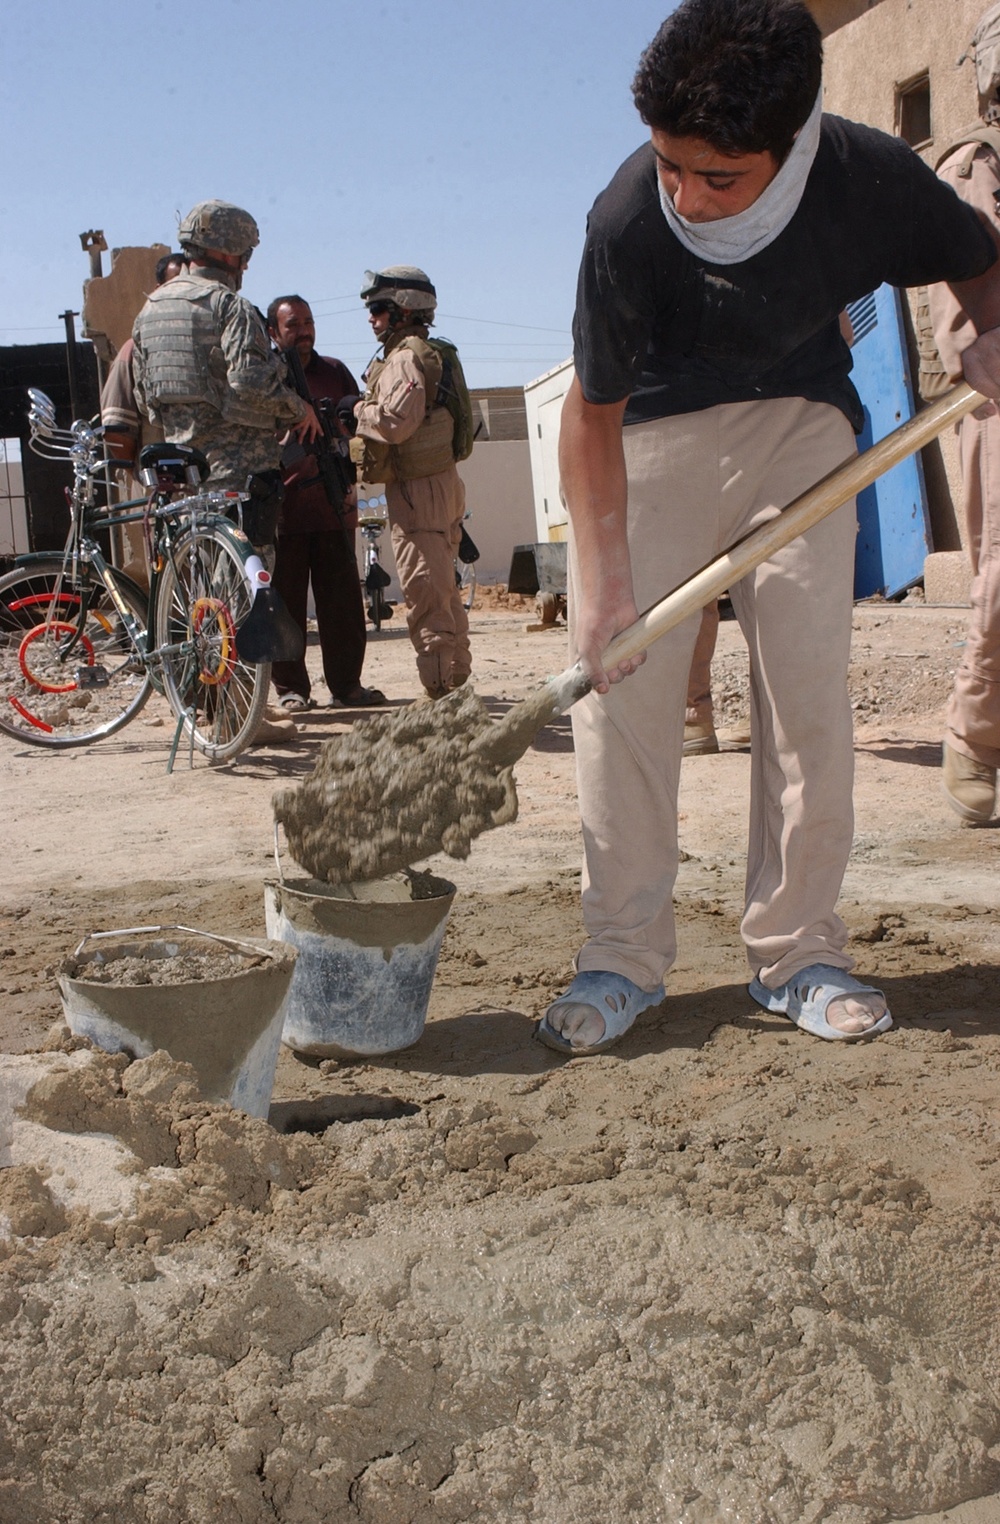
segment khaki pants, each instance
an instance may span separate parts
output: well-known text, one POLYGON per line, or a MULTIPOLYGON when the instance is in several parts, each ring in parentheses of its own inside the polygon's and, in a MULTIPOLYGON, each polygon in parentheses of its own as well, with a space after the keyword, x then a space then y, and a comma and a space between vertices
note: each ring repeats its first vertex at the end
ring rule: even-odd
POLYGON ((945 739, 959 753, 990 767, 1000 767, 1000 416, 993 415, 981 421, 969 415, 959 425, 959 442, 969 549, 973 575, 970 618, 965 649, 947 711, 945 739))
POLYGON ((390 484, 386 488, 387 506, 397 571, 406 603, 408 628, 421 682, 428 691, 443 691, 458 678, 468 678, 472 666, 467 616, 455 578, 455 565, 465 508, 465 490, 456 468, 425 478, 390 484))
POLYGON ((713 725, 714 709, 711 684, 711 668, 719 630, 720 616, 718 600, 714 600, 704 608, 691 662, 687 692, 685 720, 688 724, 713 725))
MULTIPOLYGON (((856 514, 852 500, 729 589, 750 652, 752 750, 749 842, 743 934, 752 971, 774 988, 814 961, 850 969, 845 927, 834 911, 853 837, 853 738, 846 678, 850 647, 856 514)), ((678 862, 677 797, 689 670, 702 619, 699 612, 650 646, 644 667, 604 696, 591 695, 572 708, 585 853, 582 908, 588 937, 577 968, 619 972, 648 990, 657 986, 676 953, 672 895, 678 862)), ((728 405, 625 429, 629 488, 629 530, 636 601, 641 609, 659 598, 854 453, 854 433, 839 409, 795 398, 728 405)), ((572 618, 575 567, 571 542, 569 607, 572 618)))

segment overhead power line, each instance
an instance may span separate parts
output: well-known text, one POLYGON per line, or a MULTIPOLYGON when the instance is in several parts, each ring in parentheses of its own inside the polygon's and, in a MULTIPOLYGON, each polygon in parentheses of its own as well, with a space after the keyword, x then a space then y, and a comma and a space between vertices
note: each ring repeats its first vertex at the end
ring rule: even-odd
MULTIPOLYGON (((513 322, 487 319, 480 316, 472 316, 452 314, 441 311, 437 313, 437 317, 452 321, 469 322, 518 329, 526 331, 537 331, 552 334, 560 334, 568 336, 570 331, 568 328, 545 327, 538 325, 529 325, 513 322)), ((314 312, 319 305, 342 301, 358 302, 358 298, 337 296, 329 298, 319 298, 309 304, 314 312)), ((325 317, 332 317, 340 314, 333 312, 320 314, 325 317)))

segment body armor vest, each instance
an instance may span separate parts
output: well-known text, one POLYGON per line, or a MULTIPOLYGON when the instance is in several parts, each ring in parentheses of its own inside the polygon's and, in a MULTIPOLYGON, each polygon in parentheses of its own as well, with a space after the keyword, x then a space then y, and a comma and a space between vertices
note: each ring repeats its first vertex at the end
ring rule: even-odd
MULTIPOLYGON (((254 428, 274 426, 273 410, 262 417, 260 410, 239 399, 228 383, 226 361, 221 346, 224 303, 240 299, 223 283, 183 274, 151 293, 136 325, 144 365, 143 388, 151 416, 158 417, 161 407, 176 404, 208 404, 217 409, 229 424, 254 428)), ((260 358, 265 359, 271 354, 266 334, 261 325, 260 358)))
POLYGON ((453 448, 454 422, 449 409, 435 404, 444 368, 441 357, 420 333, 412 333, 390 340, 384 357, 373 362, 365 376, 369 397, 376 392, 378 379, 385 367, 390 353, 397 348, 408 348, 415 356, 424 377, 427 406, 424 421, 411 437, 397 446, 359 435, 353 443, 362 445, 361 460, 356 459, 357 451, 351 450, 364 481, 387 483, 398 480, 414 480, 438 474, 456 463, 453 448))

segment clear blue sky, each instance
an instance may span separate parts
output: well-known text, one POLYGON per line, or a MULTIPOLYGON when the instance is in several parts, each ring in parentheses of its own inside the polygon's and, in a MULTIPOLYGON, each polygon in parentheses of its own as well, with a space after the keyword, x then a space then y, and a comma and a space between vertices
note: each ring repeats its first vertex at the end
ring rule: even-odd
POLYGON ((365 268, 403 262, 425 266, 439 290, 439 331, 460 345, 471 386, 522 384, 569 355, 575 277, 588 207, 620 162, 645 136, 629 91, 638 56, 676 0, 491 0, 388 0, 348 6, 337 0, 71 0, 38 0, 9 7, 4 23, 2 125, 6 144, 4 249, 0 269, 0 345, 60 340, 59 312, 78 308, 89 265, 77 235, 101 227, 110 246, 176 242, 177 221, 196 201, 217 197, 244 205, 260 223, 261 239, 243 291, 260 306, 284 291, 300 291, 314 305, 320 349, 361 370, 375 349, 357 295, 365 268))

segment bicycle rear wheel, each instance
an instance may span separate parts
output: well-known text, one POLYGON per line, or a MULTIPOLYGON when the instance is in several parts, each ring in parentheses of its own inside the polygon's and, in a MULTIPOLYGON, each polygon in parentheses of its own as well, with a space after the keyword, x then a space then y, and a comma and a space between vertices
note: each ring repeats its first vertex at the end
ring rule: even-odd
MULTIPOLYGON (((85 568, 74 578, 59 556, 29 562, 0 577, 0 731, 24 743, 56 749, 89 745, 120 730, 142 709, 152 691, 148 673, 106 588, 85 568)), ((115 587, 142 630, 148 618, 145 595, 125 574, 111 569, 115 587)))
POLYGON ((174 647, 162 654, 164 691, 177 719, 183 719, 185 735, 212 761, 222 762, 238 756, 252 741, 267 704, 271 665, 242 662, 236 650, 236 633, 252 607, 252 596, 245 568, 246 557, 251 553, 224 523, 188 530, 179 537, 160 578, 156 601, 155 625, 157 648, 174 647))

